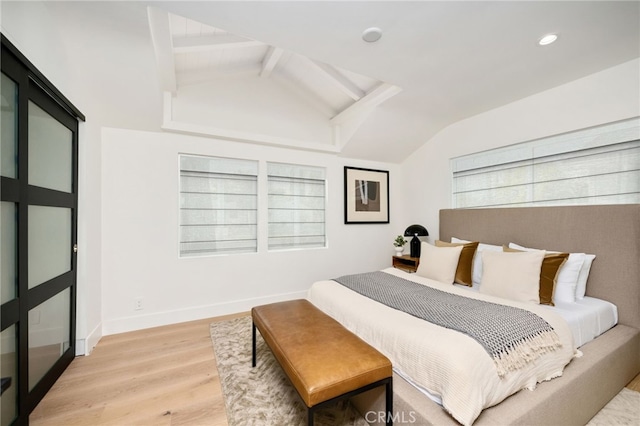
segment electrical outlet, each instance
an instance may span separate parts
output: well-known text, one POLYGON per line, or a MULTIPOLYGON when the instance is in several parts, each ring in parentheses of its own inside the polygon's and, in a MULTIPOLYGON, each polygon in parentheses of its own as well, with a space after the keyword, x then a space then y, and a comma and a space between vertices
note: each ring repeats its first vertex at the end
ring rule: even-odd
POLYGON ((134 299, 134 309, 137 310, 142 310, 143 308, 143 303, 142 298, 138 298, 134 299))

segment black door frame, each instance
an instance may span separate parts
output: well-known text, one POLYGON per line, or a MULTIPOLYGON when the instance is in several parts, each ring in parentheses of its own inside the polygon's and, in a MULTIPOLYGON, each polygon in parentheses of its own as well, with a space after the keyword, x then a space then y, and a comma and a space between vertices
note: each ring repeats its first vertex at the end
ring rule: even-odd
POLYGON ((85 120, 84 116, 69 102, 5 36, 1 35, 2 48, 0 61, 3 73, 18 83, 18 179, 1 177, 1 199, 17 204, 17 258, 18 285, 16 298, 2 305, 0 320, 1 331, 17 323, 17 417, 13 424, 28 425, 29 415, 75 357, 76 311, 76 285, 77 255, 74 247, 77 241, 78 197, 78 120, 85 120), (28 180, 28 114, 29 102, 33 102, 53 117, 72 132, 72 192, 70 193, 29 185, 28 180), (70 252, 71 263, 69 271, 31 289, 28 288, 28 205, 70 208, 72 213, 72 231, 70 252), (66 289, 70 289, 70 326, 69 347, 30 392, 28 379, 29 327, 28 314, 31 309, 66 289))

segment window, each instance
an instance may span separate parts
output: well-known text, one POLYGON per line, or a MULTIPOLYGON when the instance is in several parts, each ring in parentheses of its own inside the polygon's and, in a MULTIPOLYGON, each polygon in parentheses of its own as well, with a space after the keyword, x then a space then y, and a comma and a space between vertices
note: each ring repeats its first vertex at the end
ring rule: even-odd
POLYGON ((614 123, 505 147, 452 159, 453 181, 452 185, 453 197, 452 204, 454 208, 539 206, 546 205, 605 204, 640 203, 640 117, 614 123))
POLYGON ((269 250, 322 247, 326 247, 325 226, 325 195, 326 189, 324 168, 278 163, 267 163, 268 185, 268 246, 269 250))
POLYGON ((257 187, 258 161, 187 155, 180 155, 180 255, 184 257, 212 254, 257 252, 257 187))

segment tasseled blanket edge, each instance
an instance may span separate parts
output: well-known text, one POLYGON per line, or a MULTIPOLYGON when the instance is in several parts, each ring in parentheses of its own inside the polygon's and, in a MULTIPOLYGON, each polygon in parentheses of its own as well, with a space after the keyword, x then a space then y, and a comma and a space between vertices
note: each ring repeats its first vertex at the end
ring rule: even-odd
POLYGON ((497 370, 498 375, 501 379, 508 374, 508 372, 517 370, 523 368, 530 363, 536 360, 542 355, 549 352, 554 351, 562 346, 556 331, 551 330, 541 332, 534 336, 528 337, 520 341, 514 346, 507 348, 493 357, 497 370))

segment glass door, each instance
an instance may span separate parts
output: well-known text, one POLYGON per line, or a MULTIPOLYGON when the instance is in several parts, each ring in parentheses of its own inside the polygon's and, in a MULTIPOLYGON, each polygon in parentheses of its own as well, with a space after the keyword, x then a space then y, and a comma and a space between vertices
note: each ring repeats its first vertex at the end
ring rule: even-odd
POLYGON ((63 110, 38 88, 30 90, 30 98, 28 102, 28 134, 27 141, 29 198, 27 208, 27 257, 28 333, 28 392, 33 392, 36 387, 69 351, 72 345, 72 297, 75 290, 75 204, 75 161, 77 121, 63 110))
POLYGON ((2 117, 0 169, 2 182, 0 211, 1 311, 0 372, 2 383, 0 426, 15 424, 28 424, 28 416, 75 356, 76 241, 77 231, 77 152, 78 116, 62 95, 2 36, 1 87, 2 117))
POLYGON ((1 306, 0 361, 1 394, 0 399, 0 425, 4 426, 12 422, 17 418, 18 408, 17 400, 18 366, 17 334, 18 310, 17 290, 18 284, 17 260, 18 254, 17 233, 18 235, 17 216, 18 204, 15 190, 18 170, 17 158, 18 140, 17 124, 18 102, 18 84, 3 72, 0 77, 1 102, 0 107, 0 174, 2 178, 0 209, 0 302, 1 306))

